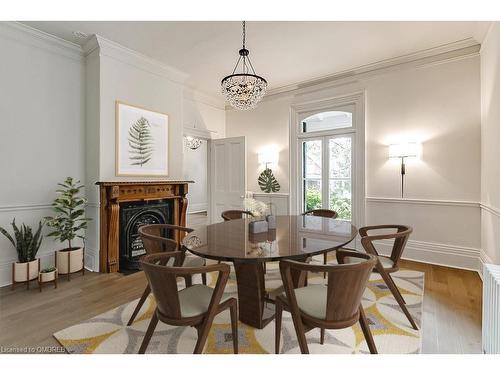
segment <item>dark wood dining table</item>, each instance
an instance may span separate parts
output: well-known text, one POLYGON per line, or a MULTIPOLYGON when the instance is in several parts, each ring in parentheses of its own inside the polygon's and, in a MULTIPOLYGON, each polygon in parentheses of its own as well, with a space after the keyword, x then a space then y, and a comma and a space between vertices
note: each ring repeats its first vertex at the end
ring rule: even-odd
POLYGON ((259 329, 263 328, 273 319, 274 315, 269 313, 265 314, 265 281, 263 263, 285 259, 304 260, 312 256, 335 250, 345 246, 357 236, 357 228, 347 221, 316 216, 290 215, 276 217, 276 228, 259 234, 250 233, 249 223, 259 218, 250 218, 227 221, 209 225, 196 230, 188 234, 183 240, 183 245, 193 254, 212 260, 233 262, 235 270, 238 294, 239 314, 239 320, 246 324, 259 329))

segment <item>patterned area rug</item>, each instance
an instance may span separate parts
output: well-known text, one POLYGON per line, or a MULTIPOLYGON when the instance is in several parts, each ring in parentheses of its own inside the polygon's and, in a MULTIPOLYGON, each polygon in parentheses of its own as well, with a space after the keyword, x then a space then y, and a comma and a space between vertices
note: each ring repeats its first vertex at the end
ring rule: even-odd
MULTIPOLYGON (((130 328, 126 324, 136 305, 137 300, 123 305, 88 320, 55 333, 54 336, 64 347, 68 353, 137 353, 155 307, 154 297, 150 296, 130 328)), ((378 274, 373 273, 363 298, 363 304, 377 348, 379 353, 421 353, 421 331, 413 330, 388 289, 378 274)), ((368 349, 360 328, 358 324, 350 328, 326 331, 324 345, 319 344, 319 328, 306 333, 310 352, 331 354, 368 353, 368 349)), ((160 322, 148 347, 147 353, 192 353, 197 338, 195 329, 190 327, 173 327, 160 322)), ((409 309, 420 328, 421 326, 424 274, 416 271, 400 270, 393 277, 407 303, 409 309)), ((239 322, 239 353, 274 353, 274 321, 261 330, 255 329, 239 322)), ((217 315, 204 349, 204 353, 232 353, 232 344, 229 311, 217 315)), ((300 353, 290 313, 284 312, 282 327, 281 353, 300 353)), ((278 288, 281 283, 277 263, 267 264, 266 287, 270 289, 278 288)), ((233 272, 226 288, 226 292, 236 295, 236 283, 233 272)), ((314 274, 309 277, 309 284, 324 283, 322 275, 314 274)), ((209 275, 209 281, 213 287, 215 275, 209 275)), ((268 308, 272 309, 273 305, 268 303, 268 308)))

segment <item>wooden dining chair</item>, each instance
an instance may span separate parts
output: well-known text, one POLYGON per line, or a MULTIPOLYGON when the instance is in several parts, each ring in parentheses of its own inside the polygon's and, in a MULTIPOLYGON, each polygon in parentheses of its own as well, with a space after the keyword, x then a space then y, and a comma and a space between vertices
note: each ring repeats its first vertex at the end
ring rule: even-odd
POLYGON ((254 217, 254 216, 250 211, 238 210, 226 210, 221 213, 221 217, 226 221, 241 219, 247 217, 254 217))
MULTIPOLYGON (((303 213, 303 215, 319 216, 322 217, 330 218, 334 219, 338 217, 338 215, 336 211, 327 209, 312 209, 314 210, 309 210, 303 213)), ((324 254, 323 252, 323 264, 327 265, 327 260, 328 254, 326 251, 324 254)), ((324 273, 322 278, 326 278, 326 273, 324 273)))
POLYGON ((283 310, 290 311, 297 336, 300 349, 302 354, 309 354, 305 333, 314 328, 321 328, 320 344, 324 344, 324 335, 325 329, 341 329, 349 327, 359 322, 370 352, 375 355, 377 351, 361 302, 362 297, 373 268, 377 260, 375 256, 353 251, 337 250, 337 258, 340 264, 324 265, 317 265, 287 260, 280 262, 280 269, 286 294, 276 297, 275 353, 279 353, 282 316, 283 310), (304 286, 303 281, 307 272, 326 272, 328 276, 327 285, 320 284, 304 286), (292 273, 299 274, 298 288, 294 289, 292 273), (343 264, 346 257, 359 259, 359 263, 343 264))
MULTIPOLYGON (((182 254, 181 259, 183 267, 203 267, 206 263, 206 259, 192 255, 186 255, 186 250, 179 242, 182 236, 193 231, 189 228, 167 224, 151 224, 139 227, 138 231, 144 246, 146 254, 152 254, 164 252, 180 251, 182 254)), ((127 324, 129 327, 133 323, 137 315, 151 291, 149 285, 147 285, 132 315, 127 324)), ((192 279, 191 275, 183 275, 186 286, 192 286, 192 279)), ((203 284, 207 285, 206 273, 201 274, 203 284)))
POLYGON ((182 264, 183 253, 178 251, 148 255, 141 260, 142 267, 148 280, 148 284, 156 300, 156 307, 139 350, 140 354, 144 354, 156 328, 158 321, 174 326, 192 326, 197 329, 198 337, 193 353, 198 354, 202 352, 215 316, 227 309, 230 309, 233 347, 234 353, 238 354, 238 322, 237 299, 223 293, 230 273, 230 266, 226 264, 215 264, 199 267, 181 267, 177 265, 182 264), (177 277, 184 277, 207 272, 218 272, 215 288, 200 284, 190 286, 178 291, 177 277), (171 258, 174 260, 173 265, 169 266, 171 258))
POLYGON ((413 329, 418 330, 416 323, 406 307, 406 303, 390 274, 399 270, 399 262, 409 237, 412 232, 412 227, 404 225, 375 225, 360 228, 359 231, 361 238, 361 243, 366 252, 377 257, 377 261, 375 267, 375 271, 379 273, 396 300, 405 315, 409 321, 413 329), (390 256, 384 256, 379 254, 374 245, 374 241, 383 240, 392 240, 393 238, 394 242, 390 256), (370 235, 368 234, 373 231, 385 231, 381 234, 370 235), (387 230, 392 230, 392 233, 387 233, 387 230))

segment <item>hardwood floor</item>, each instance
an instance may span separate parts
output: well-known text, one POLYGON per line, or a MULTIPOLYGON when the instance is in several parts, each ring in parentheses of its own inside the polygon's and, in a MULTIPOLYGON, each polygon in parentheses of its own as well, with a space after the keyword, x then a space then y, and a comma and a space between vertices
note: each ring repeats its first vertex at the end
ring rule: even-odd
MULTIPOLYGON (((0 288, 0 346, 6 347, 43 346, 57 346, 57 341, 51 336, 54 332, 90 318, 136 298, 140 297, 146 283, 144 275, 141 271, 130 275, 116 274, 101 274, 87 272, 85 276, 77 275, 69 282, 61 280, 57 290, 47 285, 41 293, 34 287, 28 291, 20 285, 13 291, 8 287, 0 288)), ((477 273, 473 272, 426 264, 404 261, 402 267, 425 272, 425 288, 423 326, 423 353, 481 353, 481 307, 482 283, 477 273)))

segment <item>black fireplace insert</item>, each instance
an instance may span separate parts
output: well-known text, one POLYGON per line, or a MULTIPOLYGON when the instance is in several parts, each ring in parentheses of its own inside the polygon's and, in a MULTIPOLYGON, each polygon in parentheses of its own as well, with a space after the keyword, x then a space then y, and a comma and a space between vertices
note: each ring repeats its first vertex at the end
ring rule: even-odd
POLYGON ((120 271, 133 270, 139 270, 139 258, 146 253, 138 232, 138 228, 143 225, 150 224, 173 224, 173 200, 167 199, 163 200, 158 200, 122 203, 120 206, 120 254, 119 267, 120 271))

